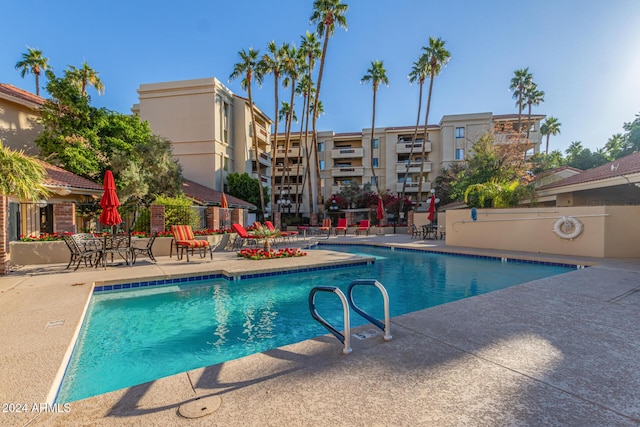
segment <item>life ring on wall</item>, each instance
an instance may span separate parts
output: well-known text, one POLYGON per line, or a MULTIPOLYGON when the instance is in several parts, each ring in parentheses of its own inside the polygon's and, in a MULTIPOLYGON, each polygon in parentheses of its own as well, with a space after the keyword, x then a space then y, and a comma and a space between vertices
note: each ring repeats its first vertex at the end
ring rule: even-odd
POLYGON ((581 235, 583 231, 584 227, 583 223, 578 219, 574 217, 564 216, 558 220, 554 223, 553 232, 561 238, 571 240, 581 235))

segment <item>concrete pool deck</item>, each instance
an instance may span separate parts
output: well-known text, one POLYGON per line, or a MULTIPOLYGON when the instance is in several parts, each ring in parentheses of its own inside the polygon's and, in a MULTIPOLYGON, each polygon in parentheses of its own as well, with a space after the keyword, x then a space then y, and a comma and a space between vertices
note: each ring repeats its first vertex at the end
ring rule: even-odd
MULTIPOLYGON (((217 425, 567 425, 640 426, 640 259, 588 259, 529 254, 509 254, 444 246, 444 241, 413 240, 403 235, 331 238, 328 243, 378 243, 445 251, 529 258, 594 266, 393 318, 391 342, 385 342, 380 334, 350 341, 354 352, 343 356, 340 343, 329 335, 71 403, 67 409, 43 407, 80 320, 94 282, 205 273, 221 269, 231 274, 263 267, 264 261, 243 260, 230 253, 214 253, 214 261, 196 259, 190 263, 162 256, 156 265, 143 260, 133 267, 81 268, 75 272, 64 270, 65 265, 27 266, 0 279, 0 328, 4 332, 0 354, 0 425, 103 426, 140 425, 184 426, 217 425), (177 414, 181 405, 189 404, 220 408, 202 418, 188 419, 177 414)), ((350 261, 351 255, 316 250, 307 257, 268 261, 268 268, 350 261)), ((354 330, 369 333, 371 325, 354 330)))

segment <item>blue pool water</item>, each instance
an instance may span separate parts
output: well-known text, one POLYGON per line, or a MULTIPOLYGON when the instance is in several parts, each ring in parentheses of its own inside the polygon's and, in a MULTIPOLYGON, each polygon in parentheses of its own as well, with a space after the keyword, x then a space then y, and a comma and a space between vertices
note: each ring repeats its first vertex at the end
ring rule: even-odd
MULTIPOLYGON (((391 315, 395 316, 549 276, 570 271, 570 267, 502 262, 493 260, 360 246, 329 246, 333 250, 354 253, 375 257, 375 264, 369 265, 234 281, 219 279, 94 294, 79 338, 56 401, 60 403, 70 402, 193 369, 226 361, 326 334, 326 330, 311 318, 308 308, 308 295, 313 286, 338 285, 344 292, 351 281, 361 278, 376 279, 384 285, 389 294, 391 315)), ((317 294, 316 305, 320 314, 339 329, 343 329, 341 304, 335 294, 317 294)), ((354 292, 354 298, 359 306, 379 318, 383 318, 382 299, 378 290, 372 287, 357 287, 354 292)), ((352 327, 367 323, 361 317, 352 315, 352 327)))

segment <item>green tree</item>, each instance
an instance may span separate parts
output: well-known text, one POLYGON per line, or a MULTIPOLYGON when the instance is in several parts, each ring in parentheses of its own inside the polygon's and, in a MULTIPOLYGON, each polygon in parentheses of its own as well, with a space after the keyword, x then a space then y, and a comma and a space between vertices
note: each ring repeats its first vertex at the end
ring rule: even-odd
POLYGON ((260 181, 255 178, 251 178, 248 173, 242 173, 244 174, 230 173, 227 177, 227 182, 229 190, 229 194, 240 199, 255 205, 258 206, 261 199, 268 198, 269 194, 268 188, 261 186, 260 181), (260 190, 262 187, 262 193, 260 190))
POLYGON ((381 193, 379 183, 375 172, 373 152, 374 154, 374 135, 376 111, 376 98, 379 85, 382 83, 388 86, 389 82, 384 66, 383 61, 376 60, 371 62, 371 67, 368 69, 366 74, 362 77, 361 82, 371 82, 373 91, 372 120, 370 142, 370 148, 371 168, 377 192, 380 196, 381 193))
POLYGON ((39 79, 41 72, 45 71, 50 68, 48 64, 48 59, 42 56, 42 51, 38 49, 27 47, 28 52, 22 54, 22 59, 16 63, 15 68, 20 71, 22 79, 28 73, 34 74, 36 87, 36 95, 40 96, 40 88, 39 79))
POLYGON ((445 42, 440 38, 429 37, 429 46, 421 48, 424 50, 425 62, 428 57, 428 71, 430 80, 424 126, 424 141, 422 147, 421 158, 421 162, 419 174, 419 181, 417 201, 420 204, 422 200, 422 185, 424 177, 424 168, 426 153, 426 147, 428 139, 428 121, 430 110, 434 79, 439 74, 449 61, 451 56, 449 51, 445 49, 445 42))
MULTIPOLYGON (((284 146, 285 152, 284 157, 285 175, 283 179, 285 179, 284 183, 288 186, 290 185, 290 165, 289 156, 291 129, 293 123, 298 121, 294 108, 295 102, 296 82, 304 71, 300 64, 304 64, 304 59, 301 59, 301 54, 298 50, 295 45, 291 45, 286 49, 283 64, 283 70, 284 74, 283 85, 286 88, 290 86, 291 88, 289 103, 282 102, 282 107, 280 111, 279 118, 285 118, 285 139, 284 146)), ((296 207, 298 200, 298 196, 296 191, 296 207)), ((274 141, 277 139, 274 136, 274 141)))
POLYGON ((545 120, 542 124, 540 130, 542 135, 546 135, 546 146, 545 153, 549 155, 549 139, 550 135, 556 136, 556 135, 560 134, 560 130, 561 124, 556 117, 550 116, 545 119, 545 120))
POLYGON ((609 162, 609 160, 603 150, 598 150, 594 152, 587 148, 583 147, 581 142, 577 141, 573 141, 565 152, 567 155, 566 161, 567 165, 578 169, 585 170, 593 168, 609 162))
POLYGON ((509 181, 500 181, 497 179, 493 179, 487 182, 470 185, 465 191, 464 196, 465 203, 469 206, 482 208, 488 206, 495 208, 499 208, 516 207, 523 199, 530 198, 532 201, 535 194, 532 186, 521 184, 519 180, 509 181))
POLYGON ((12 195, 23 201, 31 201, 38 200, 48 195, 48 192, 43 185, 47 176, 46 171, 41 163, 19 151, 15 151, 3 146, 0 140, 0 195, 12 195))
POLYGON ((82 95, 86 97, 87 93, 86 90, 87 86, 93 86, 99 95, 104 93, 104 85, 99 77, 99 73, 92 69, 85 61, 79 69, 74 66, 69 66, 69 69, 65 71, 65 75, 72 81, 73 81, 80 90, 82 95))
POLYGON ((548 154, 544 153, 537 153, 529 159, 531 166, 530 170, 535 174, 545 171, 555 169, 564 166, 566 162, 559 150, 555 150, 548 154))
MULTIPOLYGON (((258 160, 259 155, 256 123, 255 116, 255 110, 252 93, 252 84, 254 80, 259 86, 262 82, 263 76, 258 65, 258 59, 259 51, 249 47, 248 52, 242 49, 239 53, 241 60, 234 65, 234 69, 229 78, 233 80, 238 78, 242 78, 241 83, 242 88, 247 90, 251 117, 253 146, 256 158, 256 168, 259 178, 261 175, 261 166, 258 160)), ((259 203, 261 215, 266 212, 265 205, 264 193, 258 190, 259 196, 259 203)))
MULTIPOLYGON (((258 65, 263 75, 269 74, 273 74, 274 80, 274 95, 275 113, 274 134, 276 138, 278 134, 279 120, 278 107, 279 109, 279 90, 280 78, 284 72, 285 62, 289 47, 288 43, 284 43, 278 48, 275 41, 269 41, 267 48, 268 53, 264 55, 258 65)), ((272 146, 271 173, 271 189, 275 188, 276 160, 276 151, 277 145, 274 137, 274 142, 272 146)), ((272 211, 275 205, 275 191, 272 191, 270 204, 272 211)))
POLYGON ((533 82, 533 77, 527 66, 526 68, 517 70, 514 72, 514 76, 512 77, 509 89, 513 91, 513 98, 517 100, 516 105, 518 108, 518 120, 516 130, 517 132, 521 132, 521 123, 522 111, 525 104, 526 94, 533 82))
MULTIPOLYGON (((318 35, 324 38, 316 89, 315 99, 320 100, 322 79, 324 69, 329 38, 335 33, 335 28, 336 24, 340 27, 347 29, 347 21, 345 15, 348 9, 348 5, 341 2, 341 0, 315 0, 313 6, 313 10, 310 18, 310 22, 317 25, 316 30, 318 35)), ((318 113, 317 108, 319 103, 315 103, 312 118, 312 127, 314 150, 317 160, 317 121, 318 113)), ((321 202, 321 182, 319 178, 319 165, 317 165, 317 213, 319 213, 321 202)))
POLYGON ((532 110, 532 106, 537 106, 543 102, 544 102, 544 91, 538 90, 536 83, 532 83, 528 89, 525 95, 525 100, 528 108, 527 127, 527 139, 529 139, 531 124, 532 126, 531 116, 532 110))
POLYGON ((626 131, 624 135, 625 140, 626 144, 625 150, 620 155, 627 155, 636 152, 640 151, 640 114, 636 114, 635 120, 628 123, 624 123, 623 128, 626 131))
POLYGON ((620 133, 614 135, 609 139, 605 145, 604 149, 606 153, 609 160, 614 160, 623 156, 621 154, 625 152, 627 142, 625 136, 620 133))
POLYGON ((194 229, 199 228, 200 223, 198 213, 191 208, 193 202, 183 195, 175 197, 169 197, 158 195, 152 204, 165 206, 165 228, 169 229, 171 225, 189 225, 194 229))

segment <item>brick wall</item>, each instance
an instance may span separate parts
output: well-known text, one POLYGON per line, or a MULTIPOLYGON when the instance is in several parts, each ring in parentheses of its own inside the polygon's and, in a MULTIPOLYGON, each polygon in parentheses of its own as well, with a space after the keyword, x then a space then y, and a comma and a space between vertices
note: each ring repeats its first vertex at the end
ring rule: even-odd
POLYGON ((9 247, 8 218, 9 208, 8 203, 8 199, 5 195, 0 195, 0 275, 6 275, 9 271, 9 256, 8 251, 9 247))
POLYGON ((164 205, 150 205, 150 230, 152 234, 158 232, 165 231, 165 209, 164 205))
POLYGON ((66 232, 75 233, 76 231, 76 224, 75 207, 75 203, 54 203, 54 232, 62 233, 66 232))

